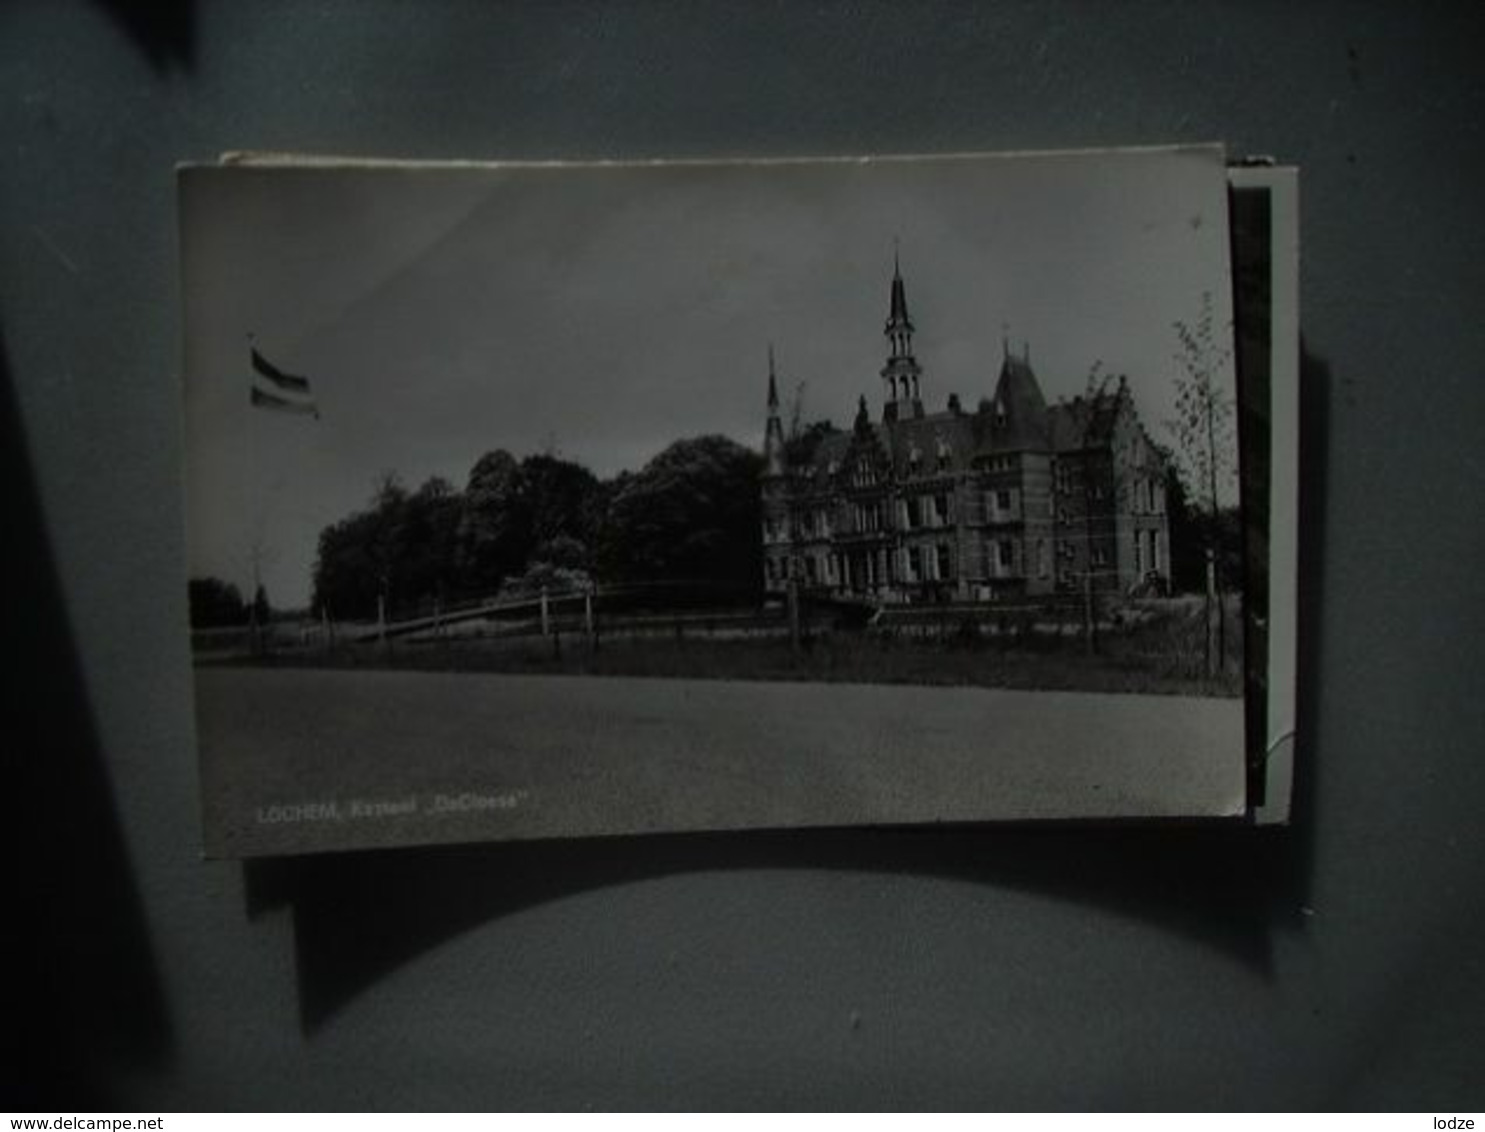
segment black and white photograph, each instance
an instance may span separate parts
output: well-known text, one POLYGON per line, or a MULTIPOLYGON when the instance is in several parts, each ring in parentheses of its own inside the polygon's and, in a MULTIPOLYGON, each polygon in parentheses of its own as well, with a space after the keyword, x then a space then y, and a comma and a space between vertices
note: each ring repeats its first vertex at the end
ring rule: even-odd
POLYGON ((1227 168, 1219 145, 1035 154, 590 164, 382 164, 242 156, 180 172, 189 606, 207 855, 234 857, 436 842, 804 826, 1000 821, 1237 818, 1245 813, 1245 568, 1227 168))

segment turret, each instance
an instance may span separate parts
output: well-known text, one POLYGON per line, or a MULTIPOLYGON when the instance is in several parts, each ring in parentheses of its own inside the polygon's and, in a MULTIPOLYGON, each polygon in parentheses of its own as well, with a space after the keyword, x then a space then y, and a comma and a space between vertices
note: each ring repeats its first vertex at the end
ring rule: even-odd
POLYGON ((889 315, 883 331, 889 342, 889 359, 880 374, 884 382, 884 420, 894 420, 906 417, 922 417, 923 411, 920 390, 921 368, 913 355, 912 338, 914 328, 908 312, 899 260, 895 252, 889 304, 889 315))
POLYGON ((783 428, 779 412, 779 403, 773 347, 770 343, 768 350, 768 372, 767 419, 763 451, 765 477, 783 477, 787 470, 787 458, 783 428))

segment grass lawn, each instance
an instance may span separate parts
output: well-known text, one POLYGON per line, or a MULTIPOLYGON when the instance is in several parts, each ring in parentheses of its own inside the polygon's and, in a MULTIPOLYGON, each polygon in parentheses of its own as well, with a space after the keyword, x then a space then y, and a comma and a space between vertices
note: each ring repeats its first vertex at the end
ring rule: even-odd
POLYGON ((850 631, 814 631, 796 651, 785 637, 757 635, 726 638, 699 632, 607 635, 594 647, 579 633, 556 639, 456 637, 439 640, 399 640, 301 652, 283 652, 248 663, 279 667, 349 668, 838 682, 860 684, 907 684, 1234 697, 1242 695, 1240 617, 1229 616, 1225 671, 1213 679, 1204 674, 1200 607, 1175 606, 1132 627, 1101 632, 1097 652, 1089 654, 1081 637, 1031 633, 1003 637, 962 634, 940 639, 850 631))

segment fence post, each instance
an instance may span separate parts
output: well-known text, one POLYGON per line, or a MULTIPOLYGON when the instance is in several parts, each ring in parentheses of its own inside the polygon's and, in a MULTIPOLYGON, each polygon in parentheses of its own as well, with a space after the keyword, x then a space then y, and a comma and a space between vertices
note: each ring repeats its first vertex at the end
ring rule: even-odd
POLYGON ((543 636, 550 636, 550 617, 548 595, 546 587, 543 586, 540 593, 540 614, 541 632, 543 636))
POLYGON ((590 649, 595 647, 596 643, 593 592, 591 587, 584 593, 584 621, 585 631, 590 649))
POLYGON ((1213 548, 1209 545, 1206 549, 1205 637, 1206 667, 1208 678, 1219 675, 1223 662, 1220 628, 1222 612, 1217 594, 1216 579, 1216 562, 1213 548))
POLYGON ((1083 614, 1084 624, 1085 650, 1091 655, 1095 650, 1095 623, 1093 605, 1093 595, 1091 557, 1090 552, 1090 561, 1084 573, 1083 614))
POLYGON ((787 598, 789 626, 791 649, 796 652, 800 651, 801 645, 801 628, 800 607, 797 578, 791 575, 787 585, 787 598))
POLYGON ((377 618, 377 626, 379 644, 386 645, 386 634, 385 599, 384 594, 378 593, 377 618))

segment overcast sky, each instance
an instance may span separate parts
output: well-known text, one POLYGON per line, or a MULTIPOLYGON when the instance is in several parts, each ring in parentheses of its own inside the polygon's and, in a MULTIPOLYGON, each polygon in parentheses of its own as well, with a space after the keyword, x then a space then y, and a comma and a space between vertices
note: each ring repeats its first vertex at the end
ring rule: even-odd
POLYGON ((1082 392, 1091 364, 1128 375, 1147 429, 1168 443, 1177 319, 1193 321, 1210 291, 1219 327, 1231 322, 1224 168, 1218 148, 1092 154, 796 164, 380 169, 201 168, 184 174, 182 192, 190 571, 249 586, 256 543, 269 596, 280 607, 307 602, 318 530, 367 502, 378 473, 395 470, 410 488, 436 473, 461 486, 481 453, 555 451, 604 475, 638 467, 676 438, 718 432, 755 447, 763 436, 767 346, 774 342, 786 404, 802 382, 805 417, 848 425, 862 393, 879 415, 888 291, 897 240, 929 411, 957 392, 968 408, 993 389, 1006 327, 1018 352, 1024 340, 1047 399, 1082 392), (250 410, 248 332, 276 366, 311 378, 321 420, 250 410))

